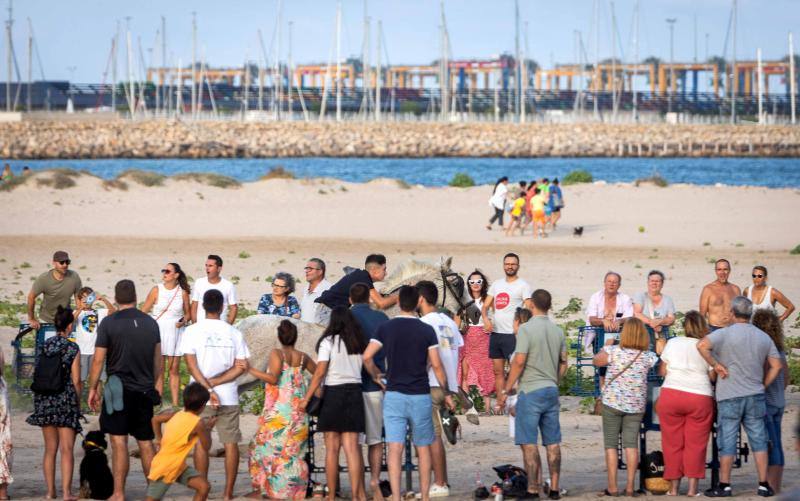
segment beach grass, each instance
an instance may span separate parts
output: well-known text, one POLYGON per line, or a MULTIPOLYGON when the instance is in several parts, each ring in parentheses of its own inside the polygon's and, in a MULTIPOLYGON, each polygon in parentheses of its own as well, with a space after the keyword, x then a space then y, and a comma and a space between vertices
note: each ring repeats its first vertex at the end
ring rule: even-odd
POLYGON ((230 188, 236 188, 241 187, 241 182, 231 177, 213 173, 190 172, 179 174, 171 177, 176 181, 193 181, 202 184, 225 189, 230 188))
POLYGON ((295 179, 296 177, 294 173, 285 168, 281 166, 271 168, 265 175, 261 176, 260 180, 283 179, 295 179))
POLYGON ((642 184, 652 184, 658 187, 665 187, 669 186, 669 182, 664 178, 655 172, 654 174, 648 177, 636 179, 634 183, 634 186, 638 187, 642 184))
POLYGON ((136 169, 129 169, 124 171, 117 176, 117 180, 128 179, 147 187, 159 186, 163 186, 166 176, 152 171, 136 169))

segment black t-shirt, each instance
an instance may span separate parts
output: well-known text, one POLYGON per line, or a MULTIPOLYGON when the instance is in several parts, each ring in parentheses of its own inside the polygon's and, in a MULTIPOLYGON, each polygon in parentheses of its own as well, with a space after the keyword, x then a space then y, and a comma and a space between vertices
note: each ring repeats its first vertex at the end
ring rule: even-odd
POLYGON ((370 289, 374 288, 373 282, 368 272, 363 269, 359 269, 347 274, 320 295, 315 302, 324 304, 332 309, 338 306, 349 307, 349 293, 352 286, 357 283, 365 283, 370 289))
POLYGON ((430 348, 438 346, 438 339, 434 330, 431 326, 416 318, 406 317, 396 317, 378 327, 374 339, 382 344, 382 348, 385 354, 388 368, 386 375, 388 381, 387 390, 411 395, 428 394, 430 390, 428 374, 428 352, 430 348))
POLYGON ((154 364, 155 348, 160 342, 160 334, 158 325, 152 317, 134 308, 127 308, 108 316, 102 320, 97 329, 96 347, 107 348, 106 365, 108 376, 117 375, 121 380, 127 390, 146 392, 154 389, 154 364))

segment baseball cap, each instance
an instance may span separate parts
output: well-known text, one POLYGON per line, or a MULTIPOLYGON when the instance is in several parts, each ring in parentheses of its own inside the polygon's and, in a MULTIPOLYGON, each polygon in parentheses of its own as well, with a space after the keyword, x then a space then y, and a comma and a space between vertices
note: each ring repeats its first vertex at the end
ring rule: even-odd
POLYGON ((53 261, 59 262, 69 260, 69 256, 67 252, 65 251, 56 251, 53 255, 53 261))

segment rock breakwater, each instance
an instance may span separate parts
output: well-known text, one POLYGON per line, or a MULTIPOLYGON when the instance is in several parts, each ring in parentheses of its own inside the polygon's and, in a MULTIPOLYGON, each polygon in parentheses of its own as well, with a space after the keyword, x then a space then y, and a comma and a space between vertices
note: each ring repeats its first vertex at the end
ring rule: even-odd
POLYGON ((399 122, 391 123, 313 123, 294 122, 270 123, 151 121, 131 122, 122 120, 110 122, 19 122, 0 125, 0 156, 9 159, 103 158, 186 158, 281 157, 546 157, 550 156, 591 157, 642 156, 651 157, 753 156, 800 157, 800 127, 780 126, 577 124, 455 124, 399 122))

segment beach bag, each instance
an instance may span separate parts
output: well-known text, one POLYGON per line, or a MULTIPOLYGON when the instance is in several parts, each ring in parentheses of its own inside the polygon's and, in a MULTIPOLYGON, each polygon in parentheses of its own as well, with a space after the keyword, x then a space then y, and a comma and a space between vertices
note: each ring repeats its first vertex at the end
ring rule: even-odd
POLYGON ((34 371, 33 379, 30 388, 34 393, 41 395, 54 395, 62 392, 65 386, 66 372, 61 359, 61 352, 60 351, 49 355, 42 352, 39 356, 34 371))
POLYGON ((663 478, 664 468, 664 457, 662 451, 654 451, 645 455, 643 459, 644 465, 645 489, 655 494, 663 494, 669 491, 671 485, 669 481, 663 478))

